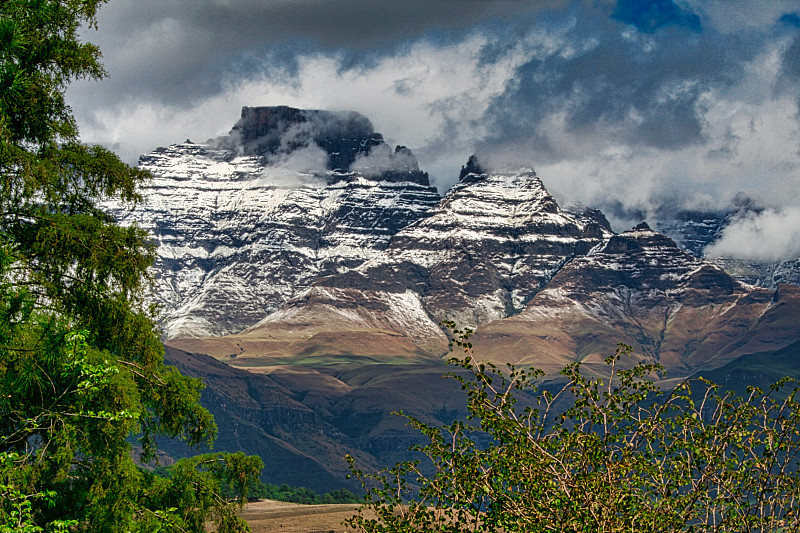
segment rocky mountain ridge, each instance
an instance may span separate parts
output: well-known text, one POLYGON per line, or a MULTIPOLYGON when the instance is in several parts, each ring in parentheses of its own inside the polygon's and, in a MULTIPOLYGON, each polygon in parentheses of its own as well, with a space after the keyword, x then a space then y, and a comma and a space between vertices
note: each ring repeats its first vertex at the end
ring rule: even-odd
POLYGON ((204 144, 188 142, 158 149, 141 159, 140 166, 153 173, 153 181, 145 191, 146 207, 130 212, 111 204, 110 209, 124 223, 136 223, 151 232, 158 245, 156 302, 161 305, 165 318, 161 324, 166 337, 221 335, 237 332, 251 325, 309 287, 317 278, 356 267, 387 246, 393 234, 424 215, 441 199, 424 172, 420 172, 410 151, 400 146, 392 152, 366 121, 350 114, 337 123, 326 113, 322 125, 314 125, 318 115, 304 111, 301 132, 276 119, 277 127, 290 131, 291 140, 284 139, 284 153, 269 133, 263 146, 250 137, 259 131, 247 126, 253 121, 270 133, 265 114, 246 109, 230 137, 204 144), (270 162, 269 157, 291 158, 300 150, 321 151, 311 135, 324 126, 322 141, 331 152, 324 168, 298 170, 270 162), (375 152, 377 169, 363 156, 361 171, 343 171, 326 168, 375 152), (400 162, 392 168, 383 169, 380 162, 400 162))
POLYGON ((438 323, 447 317, 469 328, 521 312, 532 297, 572 258, 583 255, 612 235, 607 222, 599 213, 570 214, 561 210, 532 170, 522 169, 506 173, 466 173, 437 206, 428 210, 427 215, 393 235, 387 248, 348 271, 318 278, 307 291, 286 303, 283 307, 241 333, 212 340, 173 339, 171 344, 192 351, 204 351, 218 357, 235 354, 239 364, 251 357, 354 355, 372 357, 438 357, 447 351, 448 340, 438 323))
POLYGON ((689 216, 658 233, 644 223, 617 235, 598 209, 562 209, 532 169, 486 170, 472 157, 462 170, 459 182, 441 197, 407 148, 388 146, 363 116, 281 108, 246 108, 229 136, 202 144, 187 142, 156 150, 141 161, 154 175, 145 209, 130 214, 111 205, 118 218, 150 228, 158 244, 157 299, 164 306, 168 361, 207 383, 202 402, 214 411, 222 432, 216 448, 259 453, 267 464, 266 481, 305 484, 322 491, 345 485, 343 453, 357 454, 361 464, 387 465, 402 457, 413 437, 402 419, 388 414, 399 409, 428 421, 445 423, 462 414, 457 382, 441 379, 449 341, 438 320, 446 318, 476 329, 472 339, 477 356, 499 363, 512 362, 556 371, 569 362, 582 361, 590 372, 601 372, 600 361, 622 341, 634 347, 636 359, 664 363, 670 380, 713 371, 722 377, 768 375, 770 368, 797 370, 793 362, 799 345, 800 288, 782 283, 758 289, 697 256, 726 222, 708 214, 689 216), (677 235, 682 247, 663 233, 677 235))
POLYGON ((783 284, 776 290, 752 287, 741 283, 717 266, 699 259, 678 248, 672 240, 643 224, 612 237, 601 247, 569 263, 535 296, 524 312, 504 320, 493 322, 478 330, 474 342, 477 351, 494 360, 509 360, 509 355, 521 351, 528 354, 526 358, 512 358, 511 362, 531 364, 554 372, 575 359, 602 367, 601 361, 620 341, 632 347, 635 359, 661 363, 671 377, 690 375, 699 370, 719 367, 742 355, 778 349, 799 340, 790 324, 800 313, 800 288, 783 284))
MULTIPOLYGON (((462 169, 459 182, 440 198, 408 149, 399 146, 392 150, 361 114, 277 108, 246 108, 228 136, 199 145, 189 142, 155 150, 140 161, 154 176, 146 209, 131 213, 115 210, 122 221, 138 223, 151 231, 158 243, 156 299, 164 309, 163 328, 167 339, 243 335, 215 351, 215 356, 248 354, 254 337, 264 355, 302 338, 298 350, 316 354, 363 341, 369 329, 375 343, 392 346, 395 354, 440 356, 448 342, 437 322, 447 318, 471 328, 517 315, 567 264, 616 237, 602 213, 592 209, 570 212, 561 209, 531 169, 486 172, 473 156, 462 169), (264 344, 259 331, 281 331, 264 344)), ((688 252, 698 256, 727 223, 725 216, 686 212, 658 228, 677 237, 688 252)), ((775 290, 778 281, 793 281, 792 262, 773 266, 768 280, 765 265, 730 264, 752 283, 754 268, 760 268, 762 284, 775 290)))

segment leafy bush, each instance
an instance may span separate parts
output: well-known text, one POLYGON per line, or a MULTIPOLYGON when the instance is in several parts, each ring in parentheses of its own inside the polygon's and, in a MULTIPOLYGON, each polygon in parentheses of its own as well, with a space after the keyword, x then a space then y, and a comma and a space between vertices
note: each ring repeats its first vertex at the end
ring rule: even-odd
POLYGON ((368 491, 363 507, 346 524, 365 532, 435 531, 572 532, 732 532, 799 531, 800 483, 797 460, 800 449, 798 387, 788 378, 775 384, 766 393, 754 387, 741 397, 704 379, 686 380, 670 391, 661 391, 655 381, 662 369, 656 364, 640 364, 628 369, 620 369, 631 348, 621 345, 615 355, 607 359, 609 378, 587 378, 578 362, 563 368, 561 386, 542 386, 543 372, 510 368, 505 372, 476 360, 469 340, 470 330, 459 331, 449 322, 454 338, 452 344, 464 350, 465 358, 451 361, 469 371, 466 376, 455 376, 467 394, 469 418, 440 428, 409 417, 410 424, 424 434, 426 444, 415 447, 427 460, 403 462, 377 474, 365 474, 351 463, 352 470, 368 491))

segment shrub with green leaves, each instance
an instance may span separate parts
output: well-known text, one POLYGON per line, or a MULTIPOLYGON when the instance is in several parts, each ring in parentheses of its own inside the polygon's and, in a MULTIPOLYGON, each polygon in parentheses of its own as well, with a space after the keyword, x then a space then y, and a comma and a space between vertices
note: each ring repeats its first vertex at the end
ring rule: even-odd
POLYGON ((408 416, 411 425, 424 435, 425 444, 415 447, 426 459, 400 463, 378 474, 366 474, 353 465, 352 469, 368 491, 363 508, 346 523, 359 531, 374 532, 609 532, 800 532, 800 473, 797 468, 800 449, 800 407, 797 384, 786 378, 765 392, 753 387, 742 397, 703 379, 688 380, 665 392, 655 384, 662 367, 652 364, 622 365, 631 348, 623 346, 607 360, 608 378, 584 377, 579 362, 563 368, 560 380, 545 381, 543 372, 510 367, 505 371, 477 361, 469 341, 470 330, 460 331, 450 322, 454 346, 464 350, 465 358, 451 361, 470 372, 453 376, 467 393, 468 419, 439 428, 408 416))

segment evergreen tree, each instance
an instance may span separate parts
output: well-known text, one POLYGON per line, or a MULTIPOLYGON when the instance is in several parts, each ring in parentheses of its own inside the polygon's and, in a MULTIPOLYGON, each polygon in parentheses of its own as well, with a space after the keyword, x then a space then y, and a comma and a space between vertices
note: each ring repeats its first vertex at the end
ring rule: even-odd
POLYGON ((234 531, 244 527, 218 493, 220 472, 237 472, 244 488, 260 468, 260 459, 218 455, 183 464, 181 476, 163 479, 144 473, 134 463, 128 436, 139 433, 142 457, 152 459, 155 435, 183 438, 190 446, 212 441, 217 430, 210 413, 198 404, 201 383, 163 364, 163 349, 145 297, 150 284, 147 272, 155 253, 147 234, 138 227, 121 227, 100 206, 111 198, 134 206, 142 200, 137 189, 150 175, 125 164, 108 149, 81 144, 74 118, 63 96, 72 79, 104 77, 98 47, 79 41, 77 34, 82 24, 94 26, 97 9, 105 0, 0 0, 0 530, 25 531, 57 530, 104 531, 202 530, 205 518, 216 518, 223 530, 234 531), (181 483, 210 497, 173 499, 163 496, 181 483))

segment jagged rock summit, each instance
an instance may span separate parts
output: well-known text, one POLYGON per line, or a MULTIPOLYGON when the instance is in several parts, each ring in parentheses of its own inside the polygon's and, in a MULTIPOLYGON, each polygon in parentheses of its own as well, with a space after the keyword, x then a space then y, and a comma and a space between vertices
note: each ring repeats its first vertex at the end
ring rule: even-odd
POLYGON ((245 154, 266 157, 281 152, 290 152, 313 143, 325 151, 328 157, 327 170, 348 171, 358 154, 368 153, 371 148, 384 142, 381 134, 375 132, 368 118, 356 112, 336 112, 317 110, 304 110, 283 106, 275 107, 243 107, 240 119, 233 127, 229 136, 231 140, 239 143, 245 154))
POLYGON ((414 155, 405 147, 390 149, 365 117, 357 114, 298 110, 285 107, 245 108, 231 135, 199 144, 188 142, 157 149, 140 159, 140 167, 149 170, 155 178, 145 192, 146 206, 131 213, 116 205, 109 206, 112 212, 125 223, 135 222, 152 233, 158 246, 155 268, 157 280, 155 300, 163 307, 162 327, 166 338, 234 334, 254 324, 309 287, 317 278, 356 267, 386 247, 394 234, 425 214, 441 199, 435 188, 429 186, 427 173, 420 172, 414 155))
MULTIPOLYGON (((557 363, 608 354, 619 341, 632 344, 643 356, 667 363, 679 373, 721 363, 758 346, 774 349, 797 333, 762 326, 761 317, 795 313, 792 289, 762 290, 740 283, 718 268, 681 250, 673 241, 644 224, 617 235, 598 209, 562 209, 532 169, 503 170, 486 168, 476 156, 468 158, 457 183, 441 198, 407 147, 389 147, 367 118, 357 113, 247 106, 229 135, 200 144, 188 142, 158 149, 140 160, 154 175, 145 211, 115 213, 152 231, 158 244, 157 299, 164 309, 163 330, 173 346, 235 361, 240 367, 272 359, 366 358, 370 360, 439 359, 447 350, 447 338, 439 323, 445 318, 477 330, 475 341, 490 359, 535 363, 547 354, 557 363), (779 341, 771 343, 752 329, 766 331, 779 341), (729 337, 727 343, 712 341, 720 330, 729 337)), ((693 229, 692 246, 712 233, 713 223, 705 219, 693 229)))
POLYGON ((384 141, 382 134, 375 132, 372 124, 367 117, 352 111, 303 110, 284 106, 268 107, 242 107, 241 117, 233 127, 229 135, 213 140, 214 144, 245 155, 258 157, 263 166, 273 164, 292 154, 317 149, 323 153, 321 170, 332 171, 326 175, 329 182, 348 178, 351 170, 372 176, 381 175, 381 180, 398 182, 411 181, 425 186, 429 185, 427 173, 421 172, 416 159, 408 148, 397 145, 393 152, 384 141))

